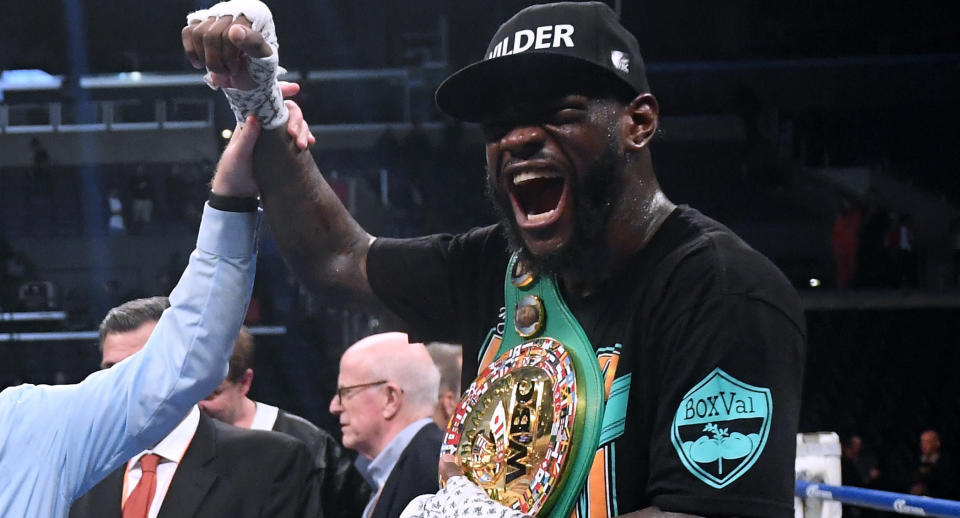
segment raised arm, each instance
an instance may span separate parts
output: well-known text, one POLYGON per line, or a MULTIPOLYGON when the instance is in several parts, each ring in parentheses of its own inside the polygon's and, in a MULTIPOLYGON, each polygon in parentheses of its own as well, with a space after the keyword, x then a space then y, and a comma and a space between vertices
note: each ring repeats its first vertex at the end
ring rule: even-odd
MULTIPOLYGON (((71 502, 130 457, 158 441, 180 422, 190 407, 210 393, 225 377, 228 360, 251 295, 256 255, 256 239, 260 218, 258 211, 232 212, 218 210, 206 205, 195 248, 182 279, 170 295, 171 307, 165 311, 143 349, 110 369, 97 372, 75 385, 57 386, 19 385, 0 394, 0 516, 65 516, 71 502)), ((240 155, 250 155, 256 139, 256 128, 244 131, 238 130, 229 147, 240 155)), ((251 195, 249 187, 218 176, 213 184, 222 196, 243 197, 251 195)))
POLYGON ((303 131, 305 123, 286 119, 286 112, 300 118, 299 108, 288 102, 283 108, 276 101, 271 84, 276 81, 275 73, 262 73, 261 68, 271 66, 266 60, 273 57, 275 70, 277 47, 269 11, 259 2, 250 0, 239 4, 218 4, 209 10, 191 15, 190 22, 183 30, 183 42, 186 55, 195 68, 208 70, 207 80, 214 86, 222 87, 238 116, 255 115, 264 128, 254 154, 255 177, 272 230, 286 259, 300 279, 318 294, 334 296, 340 300, 368 305, 375 302, 365 271, 366 255, 373 238, 362 229, 345 208, 320 173, 311 154, 289 136, 303 131))
POLYGON ((297 151, 284 131, 276 130, 262 134, 254 153, 254 172, 272 231, 285 258, 301 280, 317 293, 348 297, 351 302, 376 303, 366 273, 366 256, 373 239, 352 217, 320 173, 309 151, 297 151))

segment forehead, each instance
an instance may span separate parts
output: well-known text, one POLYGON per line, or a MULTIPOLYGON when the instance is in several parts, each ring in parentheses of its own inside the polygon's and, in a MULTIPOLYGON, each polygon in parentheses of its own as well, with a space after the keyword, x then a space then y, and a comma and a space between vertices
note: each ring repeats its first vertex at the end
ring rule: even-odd
POLYGON ((365 355, 359 354, 355 351, 348 350, 341 358, 338 379, 341 380, 341 385, 347 385, 357 383, 357 380, 363 378, 368 370, 367 363, 365 355))
POLYGON ((143 324, 139 327, 130 331, 107 333, 103 340, 102 355, 102 359, 104 363, 116 363, 135 353, 143 348, 157 323, 156 321, 151 321, 143 324))

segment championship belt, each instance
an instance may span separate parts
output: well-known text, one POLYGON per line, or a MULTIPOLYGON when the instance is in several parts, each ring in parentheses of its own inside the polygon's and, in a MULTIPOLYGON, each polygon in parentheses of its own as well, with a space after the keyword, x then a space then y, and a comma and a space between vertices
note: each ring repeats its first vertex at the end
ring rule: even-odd
POLYGON ((599 440, 605 403, 602 376, 593 347, 562 298, 553 275, 538 275, 514 254, 508 264, 505 286, 505 329, 494 360, 482 370, 466 392, 448 424, 441 453, 457 456, 467 477, 483 489, 493 499, 516 510, 543 518, 568 518, 587 478, 599 440))

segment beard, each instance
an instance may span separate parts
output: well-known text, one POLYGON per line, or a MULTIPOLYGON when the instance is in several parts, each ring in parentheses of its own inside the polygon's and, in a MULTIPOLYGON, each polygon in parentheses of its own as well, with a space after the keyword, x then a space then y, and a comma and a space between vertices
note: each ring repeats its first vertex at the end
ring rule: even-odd
POLYGON ((604 153, 590 169, 567 180, 573 183, 571 191, 574 203, 574 227, 570 239, 559 249, 552 253, 536 255, 531 252, 525 243, 515 218, 509 196, 505 189, 487 182, 486 187, 487 196, 493 204, 501 222, 509 253, 519 252, 520 257, 541 272, 560 273, 566 271, 579 271, 588 272, 603 264, 611 253, 605 241, 605 231, 613 211, 625 169, 625 162, 619 155, 615 142, 611 138, 604 153))

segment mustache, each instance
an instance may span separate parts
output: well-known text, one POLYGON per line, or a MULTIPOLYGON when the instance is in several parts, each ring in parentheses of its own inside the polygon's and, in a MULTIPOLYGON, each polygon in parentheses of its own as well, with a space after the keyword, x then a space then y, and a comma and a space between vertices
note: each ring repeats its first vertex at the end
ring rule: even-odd
POLYGON ((501 159, 497 169, 499 175, 502 176, 507 169, 518 164, 526 162, 542 162, 557 163, 556 158, 542 149, 533 154, 516 157, 512 156, 506 160, 501 159))

